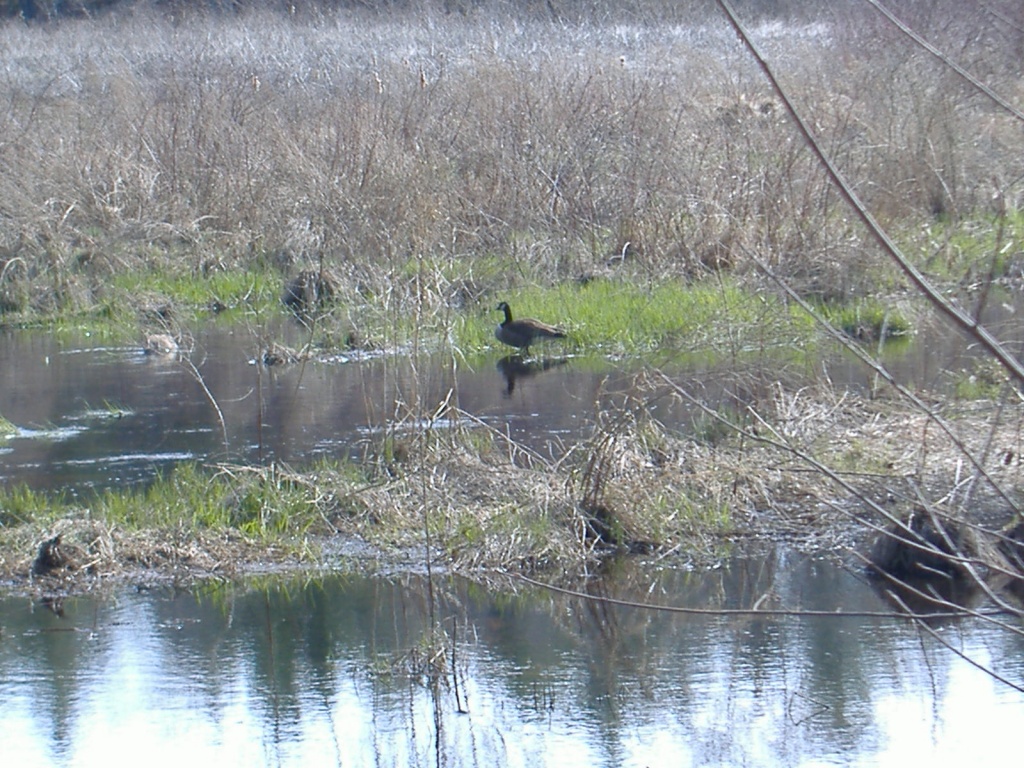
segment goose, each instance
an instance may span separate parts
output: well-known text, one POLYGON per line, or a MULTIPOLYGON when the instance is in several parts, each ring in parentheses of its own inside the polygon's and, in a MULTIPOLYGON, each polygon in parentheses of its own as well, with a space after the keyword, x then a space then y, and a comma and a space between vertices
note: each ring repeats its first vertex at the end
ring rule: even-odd
POLYGON ((497 305, 496 311, 504 311, 504 321, 495 329, 495 337, 501 342, 507 345, 523 349, 529 354, 529 347, 534 341, 552 338, 565 338, 565 333, 558 329, 534 319, 525 319, 513 320, 509 304, 503 301, 497 305))

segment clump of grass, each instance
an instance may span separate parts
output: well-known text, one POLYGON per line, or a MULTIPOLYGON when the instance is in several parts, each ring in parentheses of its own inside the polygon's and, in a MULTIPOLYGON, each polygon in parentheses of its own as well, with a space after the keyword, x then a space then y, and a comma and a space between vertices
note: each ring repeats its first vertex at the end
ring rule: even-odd
POLYGON ((865 299, 849 304, 826 306, 823 310, 824 317, 834 326, 853 338, 868 342, 877 342, 909 335, 912 329, 910 321, 896 308, 874 299, 865 299))
POLYGON ((56 516, 58 511, 68 506, 64 497, 53 498, 49 495, 31 489, 22 485, 4 486, 0 491, 0 526, 9 527, 36 521, 47 521, 56 516))
POLYGON ((91 520, 133 531, 154 531, 174 529, 232 531, 271 541, 287 536, 300 535, 321 518, 317 504, 319 496, 314 483, 301 475, 271 468, 212 472, 192 463, 184 463, 144 487, 106 490, 93 496, 73 499, 62 495, 54 496, 19 486, 0 490, 0 506, 5 524, 34 523, 84 516, 91 520))
POLYGON ((170 330, 216 316, 226 319, 248 318, 253 315, 274 317, 284 312, 280 301, 285 280, 269 271, 239 269, 206 275, 184 272, 175 264, 168 264, 165 269, 158 268, 158 264, 147 264, 133 270, 120 271, 99 281, 81 300, 66 300, 44 309, 29 307, 3 315, 3 324, 19 327, 45 326, 58 333, 87 331, 96 336, 108 339, 137 338, 140 327, 170 330))
POLYGON ((121 294, 128 297, 135 296, 151 291, 167 297, 174 305, 204 311, 217 307, 220 311, 240 307, 248 310, 265 311, 272 306, 276 306, 281 299, 284 280, 278 274, 265 270, 247 269, 243 270, 233 269, 216 270, 206 274, 184 272, 171 268, 165 271, 135 272, 115 277, 112 286, 121 294))
MULTIPOLYGON (((310 538, 329 536, 336 530, 329 520, 351 505, 344 492, 323 482, 325 467, 317 466, 306 475, 275 468, 222 468, 215 472, 195 464, 183 464, 146 487, 110 490, 92 496, 75 498, 38 492, 24 487, 0 488, 0 573, 10 577, 24 574, 39 542, 58 533, 71 557, 65 577, 90 574, 115 575, 137 565, 158 569, 158 577, 232 571, 257 562, 265 564, 285 558, 295 561, 315 556, 310 538)), ((330 469, 330 478, 343 478, 342 489, 355 485, 353 470, 337 464, 330 469)))
POLYGON ((0 437, 9 436, 17 432, 18 427, 0 414, 0 437))
POLYGON ((179 465, 174 471, 144 488, 125 491, 107 491, 97 497, 90 511, 94 518, 135 529, 163 529, 184 526, 190 529, 233 530, 247 536, 269 540, 301 535, 318 520, 315 488, 296 474, 273 468, 262 470, 223 470, 213 474, 189 463, 179 465))
POLYGON ((108 418, 117 419, 123 418, 126 416, 133 415, 134 411, 132 409, 109 400, 104 400, 103 407, 105 413, 108 418))
POLYGON ((93 407, 85 402, 83 413, 84 417, 92 419, 120 419, 133 414, 132 409, 110 400, 104 400, 101 407, 93 407))
POLYGON ((1024 239, 1024 211, 1009 208, 996 215, 983 211, 967 220, 941 219, 928 226, 918 238, 917 251, 923 251, 923 266, 943 279, 956 281, 962 285, 970 287, 989 281, 997 281, 1009 277, 1019 278, 1024 259, 1020 244, 1024 239))
POLYGON ((606 415, 592 439, 580 445, 575 452, 580 458, 572 480, 579 534, 585 546, 642 552, 671 549, 686 539, 692 542, 717 536, 732 524, 731 504, 728 495, 728 476, 723 480, 720 472, 696 472, 699 455, 709 459, 718 452, 689 438, 672 435, 647 413, 647 401, 641 391, 629 406, 606 415))
POLYGON ((204 474, 194 464, 181 464, 172 472, 158 479, 147 487, 121 490, 107 490, 97 496, 89 506, 90 516, 108 523, 135 530, 149 529, 158 530, 177 527, 183 524, 199 529, 227 527, 230 521, 228 509, 224 502, 225 487, 204 474))

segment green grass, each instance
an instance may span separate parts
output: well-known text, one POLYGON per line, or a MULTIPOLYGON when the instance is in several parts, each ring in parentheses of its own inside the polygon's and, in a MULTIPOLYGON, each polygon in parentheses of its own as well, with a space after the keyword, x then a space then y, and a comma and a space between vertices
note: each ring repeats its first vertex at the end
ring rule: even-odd
POLYGON ((213 474, 193 464, 184 464, 144 489, 105 492, 96 499, 92 514, 106 521, 142 530, 180 527, 219 530, 237 530, 245 535, 265 539, 301 534, 319 519, 316 504, 317 495, 308 484, 295 482, 293 476, 270 470, 259 472, 244 472, 234 475, 223 472, 213 474))
POLYGON ((253 311, 267 311, 272 307, 279 307, 285 279, 269 271, 233 270, 217 271, 205 276, 171 269, 156 271, 133 272, 117 276, 112 281, 112 298, 127 304, 126 298, 150 295, 163 297, 176 307, 186 308, 199 315, 204 315, 215 309, 219 311, 241 309, 253 311))
POLYGON ((827 305, 822 308, 822 315, 834 326, 853 338, 868 342, 883 340, 907 336, 912 328, 910 321, 896 308, 874 299, 867 299, 848 305, 827 305))
POLYGON ((0 437, 9 436, 17 432, 17 426, 1 415, 0 416, 0 437))
POLYGON ((997 280, 1006 276, 1015 259, 1019 260, 1020 244, 1024 239, 1024 211, 1009 209, 1004 216, 978 215, 954 223, 947 220, 937 222, 926 230, 923 246, 925 269, 943 279, 959 281, 997 280))
POLYGON ((91 406, 88 402, 84 403, 84 407, 82 412, 83 416, 92 419, 120 419, 135 414, 132 409, 109 400, 104 400, 101 406, 97 407, 91 406))
MULTIPOLYGON (((731 282, 712 281, 690 284, 673 279, 653 286, 607 280, 595 280, 584 285, 566 283, 550 287, 533 286, 507 291, 489 290, 485 298, 466 309, 456 309, 442 296, 430 295, 416 305, 386 297, 364 296, 360 304, 341 307, 318 320, 319 337, 341 345, 353 326, 361 337, 392 349, 406 347, 414 340, 432 345, 450 340, 466 355, 504 350, 494 338, 494 328, 502 317, 493 309, 499 300, 509 300, 516 317, 534 317, 564 328, 569 338, 550 346, 577 353, 586 352, 607 355, 637 355, 668 350, 714 358, 724 352, 776 346, 791 347, 794 340, 805 342, 813 338, 812 325, 798 313, 791 312, 776 298, 756 294, 731 282)), ((87 330, 102 339, 137 338, 140 326, 159 323, 159 318, 147 319, 148 308, 165 304, 172 307, 174 323, 186 327, 209 320, 211 305, 233 309, 219 316, 227 320, 244 321, 284 316, 287 312, 280 300, 284 279, 269 272, 218 272, 209 277, 173 274, 155 270, 115 276, 102 304, 87 314, 54 318, 52 328, 69 332, 87 330)), ((451 265, 424 261, 432 287, 450 286, 449 276, 460 271, 451 265)), ((496 283, 493 263, 480 268, 489 283, 496 283)))
POLYGON ((992 399, 996 399, 1007 385, 1008 379, 1006 372, 996 361, 988 359, 977 360, 970 368, 965 368, 952 373, 955 396, 961 400, 972 401, 992 399))
POLYGON ((172 266, 163 268, 153 266, 138 270, 123 271, 105 279, 90 292, 87 298, 70 298, 47 309, 25 309, 0 315, 0 324, 12 328, 46 328, 57 333, 89 333, 99 339, 114 341, 137 338, 141 327, 158 329, 187 326, 206 321, 215 316, 227 321, 286 312, 281 302, 285 279, 270 270, 227 270, 213 272, 205 276, 172 266))
POLYGON ((52 495, 33 490, 22 485, 6 486, 0 487, 0 527, 7 527, 19 525, 32 521, 48 521, 59 516, 59 512, 68 508, 69 504, 65 496, 59 494, 55 499, 52 495))
POLYGON ((53 495, 18 486, 0 489, 0 524, 7 525, 48 521, 84 514, 93 520, 135 531, 157 531, 184 527, 193 530, 235 530, 252 537, 269 540, 284 536, 300 535, 320 519, 317 502, 320 497, 308 482, 294 482, 294 477, 270 470, 232 475, 225 472, 214 473, 194 464, 183 464, 145 487, 102 491, 91 497, 73 499, 62 494, 53 495))
MULTIPOLYGON (((391 294, 352 290, 317 319, 317 340, 325 352, 348 348, 352 336, 381 349, 433 348, 449 343, 467 356, 510 350, 497 343, 493 330, 502 317, 494 309, 499 300, 509 301, 516 317, 533 317, 565 329, 568 339, 546 344, 549 349, 602 356, 670 354, 677 363, 682 355, 693 363, 709 363, 773 349, 773 354, 792 354, 796 349, 807 351, 818 337, 812 320, 777 296, 761 292, 735 278, 717 277, 693 283, 673 278, 651 284, 604 279, 544 286, 539 284, 502 291, 493 287, 510 281, 499 276, 500 264, 494 261, 424 259, 408 263, 404 281, 420 270, 414 296, 398 286, 391 294), (480 285, 488 286, 479 300, 474 294, 480 285)), ((88 332, 104 340, 138 339, 141 329, 170 325, 173 333, 212 320, 257 324, 290 314, 280 301, 286 278, 272 269, 215 271, 207 275, 155 268, 113 276, 89 312, 58 314, 48 321, 56 332, 88 332), (167 306, 169 317, 158 314, 167 306)), ((904 335, 910 324, 899 312, 872 299, 851 306, 825 307, 822 312, 835 324, 855 338, 872 339, 904 335)))
POLYGON ((227 527, 230 522, 229 506, 224 502, 228 489, 223 482, 208 477, 193 465, 184 463, 146 488, 106 491, 98 495, 90 505, 92 517, 132 529, 150 529, 172 528, 183 524, 199 528, 227 527))
MULTIPOLYGON (((651 287, 598 279, 585 285, 565 285, 552 288, 533 287, 509 292, 493 299, 509 301, 515 317, 532 317, 562 328, 568 337, 564 345, 573 351, 597 351, 608 354, 638 354, 666 349, 677 350, 706 348, 719 353, 724 346, 739 349, 792 343, 794 336, 810 340, 814 325, 799 314, 791 312, 777 299, 753 294, 731 283, 710 281, 694 284, 670 281, 651 287)), ((501 347, 494 337, 494 329, 502 317, 488 302, 476 317, 468 317, 457 333, 458 345, 465 350, 490 349, 501 347)))

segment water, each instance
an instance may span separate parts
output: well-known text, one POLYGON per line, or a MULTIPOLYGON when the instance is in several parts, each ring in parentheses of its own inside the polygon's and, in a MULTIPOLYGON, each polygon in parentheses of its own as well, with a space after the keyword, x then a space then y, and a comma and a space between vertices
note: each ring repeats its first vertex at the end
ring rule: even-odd
MULTIPOLYGON (((786 766, 1002 763, 1024 721, 1024 698, 902 620, 869 616, 825 617, 678 614, 597 603, 515 582, 492 591, 458 578, 436 579, 432 610, 424 576, 410 573, 387 578, 326 573, 312 578, 267 577, 258 583, 210 585, 194 592, 127 590, 109 599, 71 598, 45 605, 16 597, 0 598, 0 724, 3 764, 76 766, 146 764, 450 766, 786 766), (431 641, 434 622, 445 628, 446 640, 431 641)), ((181 460, 283 461, 299 465, 318 456, 359 456, 386 431, 412 429, 443 400, 455 404, 459 418, 499 430, 539 451, 554 454, 587 435, 602 408, 624 397, 633 375, 606 361, 548 358, 548 364, 523 370, 497 355, 474 362, 385 356, 334 360, 272 369, 251 363, 260 349, 245 331, 213 328, 198 336, 193 371, 179 362, 144 356, 136 346, 115 347, 33 333, 0 334, 0 413, 19 428, 0 443, 0 481, 70 491, 142 483, 181 460)), ((710 608, 766 607, 875 612, 890 610, 866 583, 828 561, 772 549, 733 557, 709 572, 672 571, 635 559, 614 563, 586 588, 609 597, 656 604, 710 608)), ((867 389, 871 378, 838 356, 814 370, 696 370, 676 361, 673 376, 716 408, 755 400, 781 377, 811 380, 824 370, 840 385, 867 389)), ((1024 639, 989 622, 944 620, 932 625, 942 639, 1018 686, 1024 684, 1024 639)), ((971 363, 970 350, 947 336, 944 343, 907 345, 889 362, 916 388, 941 389, 950 370, 971 363)), ((665 400, 649 404, 657 417, 682 430, 696 417, 681 404, 665 400)))
POLYGON ((23 483, 37 489, 59 488, 69 491, 143 483, 182 460, 229 461, 258 464, 276 461, 300 466, 320 457, 361 457, 388 431, 399 434, 418 425, 444 401, 546 454, 559 450, 564 435, 579 435, 612 371, 606 365, 584 368, 554 358, 525 367, 503 358, 487 358, 471 364, 461 360, 388 356, 335 358, 323 362, 269 367, 253 363, 260 347, 244 330, 210 327, 198 336, 191 367, 176 360, 143 354, 139 346, 103 346, 86 337, 63 342, 47 333, 0 333, 0 414, 19 428, 15 434, 0 441, 0 480, 23 483))
MULTIPOLYGON (((901 620, 875 617, 772 617, 684 615, 596 603, 523 584, 494 592, 453 576, 436 579, 434 614, 448 638, 431 644, 426 578, 416 574, 388 578, 330 574, 310 580, 272 579, 261 584, 212 586, 195 592, 126 592, 109 601, 75 597, 51 608, 14 597, 0 600, 0 721, 5 765, 93 766, 147 765, 620 766, 996 765, 1015 751, 1024 717, 1024 695, 994 680, 901 620)), ((772 607, 877 612, 889 609, 862 580, 826 561, 770 549, 755 556, 737 556, 711 572, 659 570, 626 561, 587 587, 595 594, 648 603, 716 609, 761 604, 772 607)), ((1024 683, 1024 638, 978 622, 949 620, 932 625, 944 639, 1019 684, 1024 683)))
MULTIPOLYGON (((143 354, 140 346, 105 346, 86 336, 62 340, 41 332, 0 332, 0 414, 19 429, 0 441, 0 481, 69 492, 144 483, 182 461, 226 461, 260 465, 277 460, 299 468, 320 457, 360 458, 379 444, 384 434, 416 429, 443 401, 455 405, 464 425, 493 428, 543 455, 555 457, 590 434, 601 410, 622 402, 641 363, 621 364, 599 358, 559 358, 555 349, 546 357, 526 363, 496 354, 473 359, 388 355, 340 357, 297 365, 269 367, 253 363, 261 348, 249 329, 212 326, 198 332, 190 366, 176 360, 143 354)), ((864 390, 873 386, 872 375, 843 354, 810 363, 781 364, 777 353, 762 363, 725 360, 715 366, 687 361, 683 351, 654 361, 673 373, 674 380, 712 408, 740 411, 771 395, 780 379, 797 388, 826 373, 835 385, 864 390)), ((932 390, 950 387, 950 372, 970 364, 971 352, 957 336, 938 332, 926 342, 895 346, 887 362, 912 386, 932 390)), ((648 404, 646 410, 674 430, 700 429, 700 410, 666 398, 648 404)))

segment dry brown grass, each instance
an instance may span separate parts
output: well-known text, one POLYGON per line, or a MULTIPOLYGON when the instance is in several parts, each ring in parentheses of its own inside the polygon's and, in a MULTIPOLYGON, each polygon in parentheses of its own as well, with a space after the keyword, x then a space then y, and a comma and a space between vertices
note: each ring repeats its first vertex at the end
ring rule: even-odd
MULTIPOLYGON (((162 263, 202 274, 261 263, 288 270, 325 264, 380 300, 445 302, 450 292, 405 279, 408 264, 424 256, 468 274, 479 257, 500 258, 503 267, 490 280, 551 282, 603 270, 611 257, 625 274, 697 276, 718 268, 747 272, 746 248, 822 293, 860 293, 875 288, 872 250, 850 225, 771 94, 718 17, 666 19, 660 7, 621 23, 556 23, 533 16, 333 14, 198 16, 171 21, 142 13, 48 26, 5 25, 0 32, 5 58, 0 190, 5 224, 0 236, 9 279, 35 278, 55 306, 85 303, 110 272, 162 263)), ((907 46, 856 34, 866 20, 824 13, 819 23, 765 24, 756 28, 813 126, 885 219, 907 227, 938 212, 971 215, 997 191, 1013 202, 1020 196, 1019 137, 1004 118, 907 46)), ((1020 41, 987 37, 985 49, 958 16, 939 30, 950 47, 984 63, 993 85, 1021 91, 1006 51, 1020 41)), ((5 298, 17 305, 29 298, 12 287, 5 298)))
POLYGON ((266 570, 280 564, 302 562, 293 548, 269 546, 233 531, 214 531, 183 527, 175 531, 130 529, 81 517, 68 516, 44 525, 36 523, 0 528, 0 582, 6 591, 39 594, 73 593, 123 587, 128 583, 142 586, 173 583, 184 586, 202 579, 235 577, 257 570, 266 570), (56 535, 60 535, 60 548, 66 562, 46 574, 33 574, 33 565, 40 543, 56 535))
MULTIPOLYGON (((998 533, 1013 517, 1024 475, 1021 459, 1024 405, 1008 401, 1001 406, 947 405, 940 415, 955 437, 939 430, 933 417, 895 401, 811 388, 794 393, 781 387, 710 414, 704 430, 671 431, 649 416, 651 403, 691 396, 680 384, 654 373, 635 382, 628 402, 603 414, 592 435, 557 462, 543 459, 454 409, 437 410, 429 427, 391 433, 368 460, 371 473, 319 468, 309 472, 222 466, 219 476, 231 481, 221 503, 230 505, 259 487, 301 490, 301 500, 276 502, 293 510, 272 536, 245 535, 233 527, 124 524, 75 508, 60 517, 9 525, 0 531, 0 577, 10 589, 33 592, 70 592, 132 582, 185 582, 204 577, 227 577, 265 568, 429 567, 467 572, 587 573, 613 553, 637 553, 668 562, 707 562, 740 539, 763 538, 805 548, 871 552, 876 538, 901 542, 911 536, 899 526, 924 514, 970 542, 978 570, 1009 567, 978 555, 1013 546, 998 533), (28 577, 39 543, 59 533, 70 564, 46 577, 28 577)), ((964 553, 955 553, 944 560, 957 564, 964 553)))

